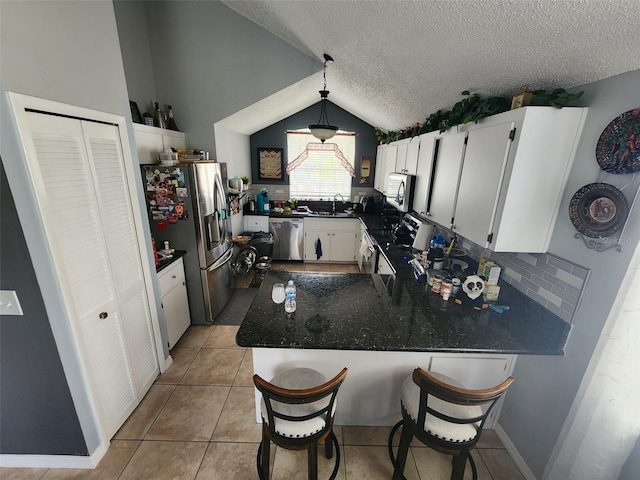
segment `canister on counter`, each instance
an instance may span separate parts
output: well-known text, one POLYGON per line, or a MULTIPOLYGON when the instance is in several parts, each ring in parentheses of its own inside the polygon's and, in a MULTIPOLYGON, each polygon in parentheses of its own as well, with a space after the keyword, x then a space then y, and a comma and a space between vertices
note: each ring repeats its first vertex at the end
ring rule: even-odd
POLYGON ((442 285, 442 282, 444 278, 442 275, 435 275, 433 278, 432 284, 431 288, 433 293, 440 293, 442 285))
POLYGON ((449 298, 452 292, 452 280, 448 278, 443 280, 442 279, 441 290, 440 292, 443 299, 443 300, 447 301, 449 298))
POLYGON ((456 295, 460 289, 461 287, 461 280, 458 278, 453 278, 452 281, 452 289, 451 293, 452 295, 456 295))

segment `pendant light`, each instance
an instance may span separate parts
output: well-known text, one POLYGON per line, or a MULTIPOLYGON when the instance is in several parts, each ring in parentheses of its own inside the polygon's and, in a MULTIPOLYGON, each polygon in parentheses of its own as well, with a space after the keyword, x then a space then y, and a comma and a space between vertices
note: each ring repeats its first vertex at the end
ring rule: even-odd
POLYGON ((308 125, 312 135, 317 138, 323 143, 334 136, 339 127, 329 124, 326 108, 327 99, 329 92, 326 88, 326 68, 328 62, 333 62, 333 58, 325 53, 324 56, 324 89, 319 91, 321 98, 321 110, 318 124, 308 125))

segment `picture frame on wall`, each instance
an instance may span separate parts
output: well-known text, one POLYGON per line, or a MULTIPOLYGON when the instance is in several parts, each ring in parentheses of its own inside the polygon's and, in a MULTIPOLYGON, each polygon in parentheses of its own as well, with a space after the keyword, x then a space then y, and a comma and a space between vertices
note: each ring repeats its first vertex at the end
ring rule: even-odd
POLYGON ((258 165, 258 180, 268 180, 275 181, 284 179, 283 156, 283 148, 274 148, 260 147, 257 149, 258 165))
POLYGON ((372 170, 372 163, 373 165, 372 157, 368 156, 363 156, 360 158, 359 179, 359 185, 370 185, 372 178, 371 174, 372 170))

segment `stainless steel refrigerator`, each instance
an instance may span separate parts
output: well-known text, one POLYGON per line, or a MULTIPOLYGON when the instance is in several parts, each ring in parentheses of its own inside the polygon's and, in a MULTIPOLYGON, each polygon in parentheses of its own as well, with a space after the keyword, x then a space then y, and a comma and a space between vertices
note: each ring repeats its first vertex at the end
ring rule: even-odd
POLYGON ((170 248, 187 251, 183 258, 192 324, 211 324, 230 298, 232 291, 230 284, 231 274, 232 244, 230 240, 231 232, 227 194, 227 175, 225 163, 199 162, 191 164, 181 163, 175 166, 148 165, 142 166, 151 231, 158 249, 162 249, 165 241, 169 242, 170 248))

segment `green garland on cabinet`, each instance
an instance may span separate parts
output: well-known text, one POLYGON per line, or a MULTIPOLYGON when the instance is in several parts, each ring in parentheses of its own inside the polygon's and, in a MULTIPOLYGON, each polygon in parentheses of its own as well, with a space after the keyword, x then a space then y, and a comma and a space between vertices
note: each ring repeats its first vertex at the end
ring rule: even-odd
MULTIPOLYGON (((455 104, 451 110, 439 110, 428 117, 422 125, 418 125, 403 130, 386 132, 376 126, 375 131, 376 138, 382 144, 387 144, 394 141, 438 130, 443 132, 456 125, 468 123, 472 121, 476 123, 486 117, 510 110, 511 98, 494 96, 483 98, 478 94, 465 90, 461 94, 465 97, 455 104)), ((584 92, 571 94, 564 89, 558 88, 549 92, 543 89, 533 91, 531 105, 538 106, 552 106, 558 108, 566 106, 572 101, 579 99, 584 92)))

